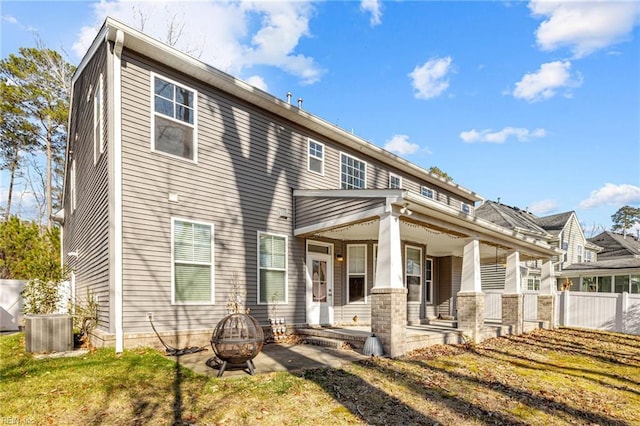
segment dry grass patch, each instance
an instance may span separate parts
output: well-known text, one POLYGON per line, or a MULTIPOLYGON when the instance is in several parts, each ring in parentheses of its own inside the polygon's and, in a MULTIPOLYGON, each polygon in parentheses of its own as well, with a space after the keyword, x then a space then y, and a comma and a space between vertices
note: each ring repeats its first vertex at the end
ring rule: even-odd
POLYGON ((398 360, 374 358, 337 369, 316 369, 299 374, 277 373, 226 379, 211 378, 195 374, 154 350, 146 349, 115 355, 112 350, 100 350, 82 357, 38 360, 25 353, 21 335, 0 337, 1 372, 2 376, 0 418, 40 424, 196 424, 200 425, 283 424, 426 424, 463 425, 512 424, 555 425, 565 424, 632 425, 640 423, 640 337, 581 330, 561 329, 552 331, 539 331, 516 337, 493 339, 479 345, 437 346, 414 352, 398 360))

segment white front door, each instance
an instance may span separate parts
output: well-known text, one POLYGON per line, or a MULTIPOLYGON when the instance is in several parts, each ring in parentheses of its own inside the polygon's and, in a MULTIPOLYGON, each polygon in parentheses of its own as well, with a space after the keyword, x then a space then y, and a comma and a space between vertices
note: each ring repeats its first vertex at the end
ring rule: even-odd
POLYGON ((332 255, 321 253, 307 252, 307 259, 306 295, 307 319, 307 324, 333 324, 333 260, 332 255))

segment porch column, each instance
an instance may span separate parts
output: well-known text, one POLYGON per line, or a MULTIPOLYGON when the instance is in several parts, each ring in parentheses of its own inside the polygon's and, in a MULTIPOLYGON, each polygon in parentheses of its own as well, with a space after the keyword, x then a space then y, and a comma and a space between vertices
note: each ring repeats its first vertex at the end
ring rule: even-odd
POLYGON ((524 310, 523 306, 524 298, 522 291, 522 282, 520 270, 520 261, 519 252, 516 251, 507 257, 507 261, 505 283, 505 290, 502 296, 502 324, 511 327, 511 333, 517 335, 523 333, 524 310))
POLYGON ((537 300, 537 316, 538 320, 543 322, 543 327, 550 329, 554 329, 556 320, 555 316, 556 296, 556 287, 553 262, 549 258, 543 262, 541 273, 541 278, 540 291, 537 300))
POLYGON ((481 341, 484 327, 484 294, 481 287, 480 256, 479 240, 473 240, 464 247, 462 269, 461 291, 457 293, 457 316, 458 326, 464 333, 469 334, 472 340, 477 343, 481 341))
POLYGON ((373 334, 380 338, 386 354, 392 357, 396 357, 404 354, 407 317, 407 290, 404 286, 403 279, 399 217, 391 211, 380 217, 379 226, 378 249, 375 284, 371 292, 371 330, 373 334))

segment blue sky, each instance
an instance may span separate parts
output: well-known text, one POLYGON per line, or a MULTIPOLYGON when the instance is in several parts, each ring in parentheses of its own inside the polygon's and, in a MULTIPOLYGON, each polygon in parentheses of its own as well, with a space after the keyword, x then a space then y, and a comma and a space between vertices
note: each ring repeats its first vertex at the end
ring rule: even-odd
MULTIPOLYGON (((303 98, 303 108, 425 168, 437 166, 452 176, 455 182, 491 199, 545 215, 574 210, 588 233, 595 226, 611 227, 610 216, 623 205, 640 206, 640 3, 633 1, 608 2, 492 1, 415 1, 231 2, 201 0, 189 2, 1 1, 1 58, 16 52, 20 46, 34 46, 36 33, 49 48, 67 52, 69 62, 78 63, 107 14, 166 42, 172 20, 179 36, 174 46, 282 98, 291 90, 294 99, 303 98)), ((6 202, 7 175, 2 173, 1 204, 6 202)), ((25 195, 20 207, 27 214, 29 197, 25 195)))

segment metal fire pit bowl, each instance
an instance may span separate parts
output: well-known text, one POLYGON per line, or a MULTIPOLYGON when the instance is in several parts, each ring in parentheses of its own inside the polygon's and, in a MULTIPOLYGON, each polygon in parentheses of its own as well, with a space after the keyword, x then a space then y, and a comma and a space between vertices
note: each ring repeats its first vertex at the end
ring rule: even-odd
POLYGON ((225 317, 218 323, 213 332, 211 340, 211 345, 216 356, 223 362, 218 373, 218 377, 221 377, 228 365, 241 366, 246 365, 251 375, 254 375, 254 365, 252 360, 260 353, 264 343, 264 334, 262 328, 255 318, 247 314, 241 313, 233 313, 225 317))

